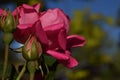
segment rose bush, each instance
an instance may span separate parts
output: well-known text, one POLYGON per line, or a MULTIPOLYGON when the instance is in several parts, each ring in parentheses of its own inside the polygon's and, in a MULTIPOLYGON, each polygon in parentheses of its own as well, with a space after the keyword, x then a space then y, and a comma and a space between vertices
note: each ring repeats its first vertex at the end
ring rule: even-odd
POLYGON ((37 40, 39 41, 42 46, 43 50, 44 53, 51 56, 55 58, 61 63, 66 66, 66 67, 71 68, 75 67, 78 63, 71 55, 70 49, 73 47, 82 46, 85 44, 85 40, 84 37, 76 35, 72 35, 70 36, 68 35, 69 29, 69 27, 70 21, 68 17, 63 11, 58 8, 52 9, 48 9, 48 10, 43 12, 39 12, 40 4, 35 5, 31 6, 24 4, 23 5, 18 7, 13 13, 13 15, 17 15, 18 14, 19 23, 15 32, 14 33, 14 37, 17 41, 21 43, 25 43, 29 36, 32 35, 36 36, 37 40))

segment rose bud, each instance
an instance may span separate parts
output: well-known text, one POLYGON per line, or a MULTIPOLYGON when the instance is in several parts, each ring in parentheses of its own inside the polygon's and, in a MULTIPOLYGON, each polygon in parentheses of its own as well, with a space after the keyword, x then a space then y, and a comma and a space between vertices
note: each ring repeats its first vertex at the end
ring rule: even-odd
POLYGON ((29 61, 37 60, 41 55, 42 53, 42 49, 41 45, 37 40, 35 36, 30 37, 32 36, 30 36, 28 40, 26 42, 22 50, 22 54, 25 59, 29 61))
POLYGON ((17 19, 15 22, 15 19, 13 15, 12 15, 10 11, 6 12, 6 11, 4 12, 7 13, 2 15, 0 20, 1 28, 3 32, 9 33, 13 32, 16 28, 17 24, 17 19))

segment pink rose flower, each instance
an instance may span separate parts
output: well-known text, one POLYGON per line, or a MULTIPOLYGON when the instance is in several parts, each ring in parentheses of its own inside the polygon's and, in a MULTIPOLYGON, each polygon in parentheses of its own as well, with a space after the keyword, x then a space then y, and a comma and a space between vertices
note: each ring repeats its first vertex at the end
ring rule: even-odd
MULTIPOLYGON (((70 21, 67 15, 64 14, 63 11, 57 8, 55 9, 50 9, 43 13, 42 12, 42 16, 40 18, 42 26, 44 30, 45 31, 49 42, 47 51, 46 53, 51 56, 55 58, 61 63, 66 66, 66 67, 71 68, 75 67, 78 63, 71 55, 70 50, 72 47, 83 46, 85 44, 85 40, 84 37, 76 35, 74 35, 68 36, 69 27, 69 23, 70 21)), ((40 36, 39 34, 38 36, 40 36)))
POLYGON ((35 6, 31 6, 24 4, 21 6, 17 7, 17 9, 13 11, 13 15, 18 15, 19 21, 18 27, 17 28, 15 32, 14 31, 14 36, 17 41, 21 43, 25 43, 25 42, 28 38, 30 35, 30 34, 34 34, 35 30, 34 28, 35 24, 39 19, 39 13, 38 15, 39 12, 40 4, 34 5, 35 6))
POLYGON ((42 13, 38 12, 39 7, 38 5, 32 6, 33 7, 24 4, 24 5, 17 8, 19 17, 19 25, 17 27, 16 31, 14 33, 15 38, 18 42, 22 43, 26 43, 25 42, 29 36, 29 35, 33 35, 37 37, 38 41, 42 44, 43 52, 55 58, 61 63, 66 66, 66 67, 71 68, 75 67, 78 63, 71 55, 70 50, 72 47, 83 46, 85 44, 85 40, 84 37, 76 35, 74 35, 68 36, 69 29, 69 25, 70 21, 67 15, 61 10, 57 8, 53 9, 50 9, 42 13))

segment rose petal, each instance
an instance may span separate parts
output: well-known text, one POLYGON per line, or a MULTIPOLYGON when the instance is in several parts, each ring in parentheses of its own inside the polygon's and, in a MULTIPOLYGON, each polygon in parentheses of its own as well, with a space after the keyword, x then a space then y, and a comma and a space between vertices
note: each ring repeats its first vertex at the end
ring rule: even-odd
POLYGON ((35 39, 35 37, 33 36, 29 36, 28 40, 27 38, 26 50, 30 50, 31 46, 32 46, 33 42, 35 39))
POLYGON ((72 68, 78 65, 78 63, 76 59, 75 59, 71 56, 69 51, 65 51, 65 53, 57 52, 52 50, 48 50, 47 53, 49 55, 53 57, 59 61, 60 63, 69 68, 72 68))
POLYGON ((27 5, 28 4, 23 4, 22 7, 28 9, 34 9, 33 6, 27 5))
POLYGON ((34 9, 39 13, 40 8, 40 4, 37 4, 33 5, 34 9))
POLYGON ((23 8, 24 12, 29 13, 27 12, 31 13, 29 12, 34 12, 39 13, 40 5, 41 4, 35 4, 37 5, 30 6, 26 4, 23 4, 23 5, 16 8, 12 13, 14 16, 19 13, 20 13, 23 8))
POLYGON ((14 16, 18 15, 19 16, 20 11, 22 7, 20 6, 16 8, 12 13, 13 17, 14 16))
POLYGON ((33 24, 20 24, 16 27, 22 30, 23 29, 31 28, 33 24))
POLYGON ((57 24, 51 25, 47 27, 43 27, 45 31, 56 31, 61 29, 64 28, 64 24, 60 23, 61 24, 57 24))
POLYGON ((78 63, 76 59, 72 57, 70 51, 66 50, 65 52, 65 56, 66 54, 69 58, 69 60, 63 61, 61 59, 60 63, 61 63, 65 66, 69 68, 72 68, 78 65, 78 63))
POLYGON ((76 59, 72 57, 71 58, 70 56, 68 61, 58 61, 68 68, 73 68, 78 65, 78 63, 76 59))
POLYGON ((52 25, 48 27, 45 27, 44 30, 45 31, 49 41, 49 49, 55 49, 59 47, 58 40, 58 35, 61 30, 62 30, 63 26, 63 24, 54 24, 56 25, 52 25))
POLYGON ((68 36, 67 39, 67 48, 69 49, 73 47, 84 46, 86 42, 84 37, 76 35, 70 35, 72 36, 68 36))
POLYGON ((39 12, 40 6, 40 4, 36 4, 32 6, 25 4, 23 4, 22 7, 26 9, 34 9, 38 12, 39 12))
POLYGON ((15 40, 21 43, 25 43, 28 38, 31 34, 34 34, 34 27, 33 29, 32 25, 28 24, 23 25, 22 23, 22 25, 18 25, 16 31, 15 29, 14 36, 15 40))
POLYGON ((47 53, 49 55, 60 61, 62 60, 65 61, 65 60, 69 60, 69 57, 62 53, 51 50, 48 50, 47 53))
POLYGON ((62 30, 61 30, 58 36, 58 40, 60 47, 64 50, 66 50, 66 30, 64 29, 62 30))
POLYGON ((48 44, 48 40, 45 32, 44 33, 42 26, 41 28, 41 24, 40 21, 37 21, 34 26, 35 26, 35 33, 39 41, 44 44, 48 44))
POLYGON ((22 24, 31 24, 35 23, 38 19, 38 14, 35 12, 25 13, 25 10, 23 9, 21 9, 20 14, 19 23, 22 24))
POLYGON ((69 25, 70 21, 67 15, 65 15, 63 11, 58 8, 54 8, 56 9, 50 9, 44 12, 44 14, 40 17, 41 23, 43 27, 47 27, 51 25, 63 23, 61 24, 64 24, 64 26, 67 32, 69 31, 69 25))

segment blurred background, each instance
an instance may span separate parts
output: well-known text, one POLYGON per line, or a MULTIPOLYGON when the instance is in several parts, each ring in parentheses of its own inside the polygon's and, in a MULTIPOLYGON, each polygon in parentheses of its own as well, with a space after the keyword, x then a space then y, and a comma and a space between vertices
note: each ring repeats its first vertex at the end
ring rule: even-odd
MULTIPOLYGON (((23 4, 21 3, 26 3, 32 5, 37 3, 41 3, 42 9, 41 7, 41 11, 48 10, 46 9, 53 8, 60 8, 69 16, 71 20, 70 27, 70 34, 77 34, 85 37, 87 42, 85 46, 81 48, 81 47, 72 49, 72 55, 79 61, 79 65, 73 69, 68 69, 61 65, 60 64, 57 68, 57 70, 54 76, 55 78, 55 80, 120 80, 120 49, 120 5, 120 0, 4 0, 0 0, 0 7, 4 9, 7 8, 9 8, 12 12, 16 7, 17 6, 23 4)), ((9 63, 16 63, 13 65, 18 66, 17 62, 13 58, 9 58, 9 63)), ((16 48, 19 47, 19 44, 14 42, 11 46, 16 48)), ((53 63, 51 62, 47 62, 47 59, 52 61, 53 59, 49 57, 50 58, 46 58, 46 63, 53 63)), ((1 52, 3 48, 1 46, 1 52)), ((48 80, 52 80, 50 77, 48 80)), ((18 57, 21 55, 17 55, 18 57)), ((1 66, 0 68, 2 70, 1 66)), ((1 55, 2 57, 2 52, 1 55)), ((2 67, 2 64, 0 64, 1 65, 2 67)), ((51 74, 53 77, 52 73, 51 74)))

